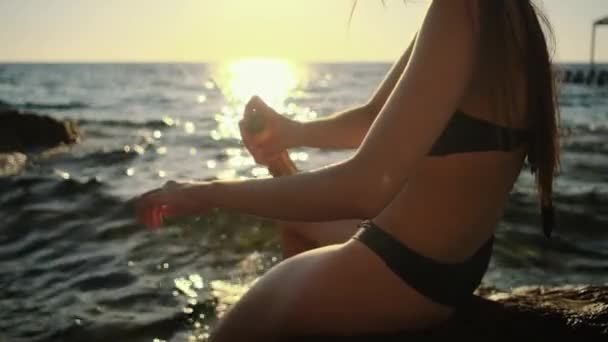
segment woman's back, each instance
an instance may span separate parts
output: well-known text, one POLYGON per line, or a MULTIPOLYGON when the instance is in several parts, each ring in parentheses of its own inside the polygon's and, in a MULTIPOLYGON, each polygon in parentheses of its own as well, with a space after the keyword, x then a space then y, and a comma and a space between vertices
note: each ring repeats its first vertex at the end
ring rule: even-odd
POLYGON ((425 255, 444 262, 457 262, 462 261, 474 253, 493 233, 511 189, 522 167, 525 151, 523 147, 511 152, 493 151, 483 152, 461 153, 438 157, 428 157, 420 164, 394 199, 373 221, 388 231, 411 248, 425 255))
MULTIPOLYGON (((414 250, 443 262, 459 262, 468 258, 493 235, 514 184, 521 170, 530 145, 527 143, 510 151, 489 151, 456 153, 443 156, 428 156, 410 176, 399 193, 374 221, 414 250)), ((458 107, 467 115, 499 126, 522 130, 530 130, 530 113, 528 113, 528 84, 524 67, 520 64, 510 65, 513 92, 508 113, 497 111, 494 100, 488 96, 501 90, 488 91, 488 88, 495 87, 497 83, 489 82, 492 78, 484 73, 480 63, 474 71, 476 75, 458 107)), ((526 41, 523 15, 513 3, 507 2, 506 7, 512 18, 515 35, 518 41, 526 41)), ((472 11, 472 28, 479 30, 478 12, 472 11)))

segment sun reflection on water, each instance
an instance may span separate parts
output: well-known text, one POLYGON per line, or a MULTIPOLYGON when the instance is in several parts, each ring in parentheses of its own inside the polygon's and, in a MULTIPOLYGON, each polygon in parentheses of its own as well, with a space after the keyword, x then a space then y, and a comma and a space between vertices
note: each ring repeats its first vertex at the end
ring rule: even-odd
POLYGON ((214 72, 214 80, 225 97, 227 104, 215 115, 215 119, 218 124, 216 129, 211 132, 213 140, 234 139, 241 139, 238 127, 238 122, 242 117, 245 105, 252 96, 258 95, 268 104, 279 112, 286 112, 288 107, 287 100, 293 96, 304 81, 305 71, 302 66, 285 60, 275 59, 242 59, 224 63, 217 66, 214 72))
MULTIPOLYGON (((225 97, 226 103, 214 117, 217 125, 209 134, 215 141, 241 139, 238 122, 242 118, 245 106, 252 96, 259 95, 266 103, 279 112, 293 117, 298 107, 289 100, 298 96, 299 90, 305 83, 306 70, 303 66, 285 60, 275 59, 242 59, 222 63, 214 68, 213 82, 225 97)), ((252 158, 241 149, 229 149, 224 151, 228 159, 224 169, 216 176, 222 179, 228 179, 236 177, 236 171, 244 167, 256 165, 252 158)), ((257 178, 268 174, 256 168, 251 174, 257 178)), ((216 163, 208 164, 208 168, 216 168, 216 163)), ((205 87, 211 86, 211 82, 207 81, 205 87)))

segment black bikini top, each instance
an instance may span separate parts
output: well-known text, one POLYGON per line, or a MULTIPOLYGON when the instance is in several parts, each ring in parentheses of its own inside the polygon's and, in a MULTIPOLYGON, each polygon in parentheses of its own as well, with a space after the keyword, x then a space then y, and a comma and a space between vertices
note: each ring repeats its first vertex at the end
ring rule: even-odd
MULTIPOLYGON (((451 154, 470 152, 497 151, 513 151, 529 141, 531 137, 530 130, 513 128, 497 125, 488 121, 477 118, 457 110, 452 116, 443 132, 434 144, 429 154, 432 156, 443 156, 451 154)), ((552 205, 541 207, 542 224, 545 235, 549 238, 555 225, 555 214, 552 205)))
POLYGON ((434 156, 441 156, 458 153, 470 152, 493 151, 512 151, 519 147, 527 141, 529 137, 529 130, 516 129, 497 125, 493 123, 466 114, 459 110, 453 114, 446 127, 431 149, 429 155, 434 156))

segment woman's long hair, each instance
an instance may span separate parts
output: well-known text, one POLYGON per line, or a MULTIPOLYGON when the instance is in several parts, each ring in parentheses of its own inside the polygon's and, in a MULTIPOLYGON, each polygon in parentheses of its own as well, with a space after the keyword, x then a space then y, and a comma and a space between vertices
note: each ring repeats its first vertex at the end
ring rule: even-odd
POLYGON ((560 161, 560 150, 558 124, 559 118, 555 77, 548 38, 554 47, 554 36, 548 20, 536 5, 529 0, 479 0, 480 24, 480 75, 490 92, 490 97, 499 115, 509 116, 515 108, 518 91, 516 77, 523 74, 526 87, 526 114, 530 127, 530 137, 527 159, 531 172, 535 174, 537 188, 541 205, 543 230, 549 238, 555 222, 552 199, 553 195, 553 178, 558 169, 560 161))

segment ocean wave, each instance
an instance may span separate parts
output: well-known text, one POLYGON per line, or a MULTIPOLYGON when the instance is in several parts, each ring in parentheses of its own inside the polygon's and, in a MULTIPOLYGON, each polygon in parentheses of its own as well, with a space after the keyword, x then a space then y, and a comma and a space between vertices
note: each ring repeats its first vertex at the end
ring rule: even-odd
POLYGON ((589 123, 587 124, 578 124, 563 128, 563 135, 567 137, 570 136, 584 135, 588 134, 595 135, 599 135, 608 134, 608 124, 589 123))
POLYGON ((18 106, 24 109, 29 110, 68 110, 83 109, 88 108, 91 106, 83 102, 73 101, 62 103, 39 103, 27 102, 18 106))
MULTIPOLYGON (((142 143, 143 144, 126 145, 122 148, 109 150, 99 150, 91 151, 85 154, 73 155, 75 154, 68 154, 53 156, 53 159, 45 162, 56 166, 61 169, 69 168, 70 169, 95 168, 101 170, 104 168, 127 163, 132 161, 145 152, 148 148, 148 144, 142 143)), ((93 178, 90 182, 96 182, 93 178)), ((37 161, 42 160, 39 157, 37 161)))
POLYGON ((94 126, 109 127, 132 128, 144 128, 157 129, 166 128, 171 126, 167 121, 161 120, 151 120, 140 122, 133 121, 127 120, 106 120, 102 119, 98 120, 88 119, 80 119, 77 124, 84 126, 94 126))
MULTIPOLYGON (((608 191, 595 188, 574 193, 568 193, 561 191, 558 187, 554 196, 554 202, 556 217, 556 226, 554 230, 554 237, 559 238, 575 237, 574 240, 586 240, 590 238, 604 239, 606 235, 605 228, 608 224, 608 191)), ((525 232, 532 235, 519 239, 521 243, 532 238, 543 239, 541 217, 537 196, 516 191, 511 196, 505 211, 502 223, 519 232, 525 232)))
POLYGON ((83 102, 75 101, 61 102, 57 103, 33 102, 13 103, 5 101, 0 100, 0 109, 9 109, 11 108, 23 110, 30 110, 34 111, 39 110, 68 110, 85 109, 92 107, 88 104, 83 102))

